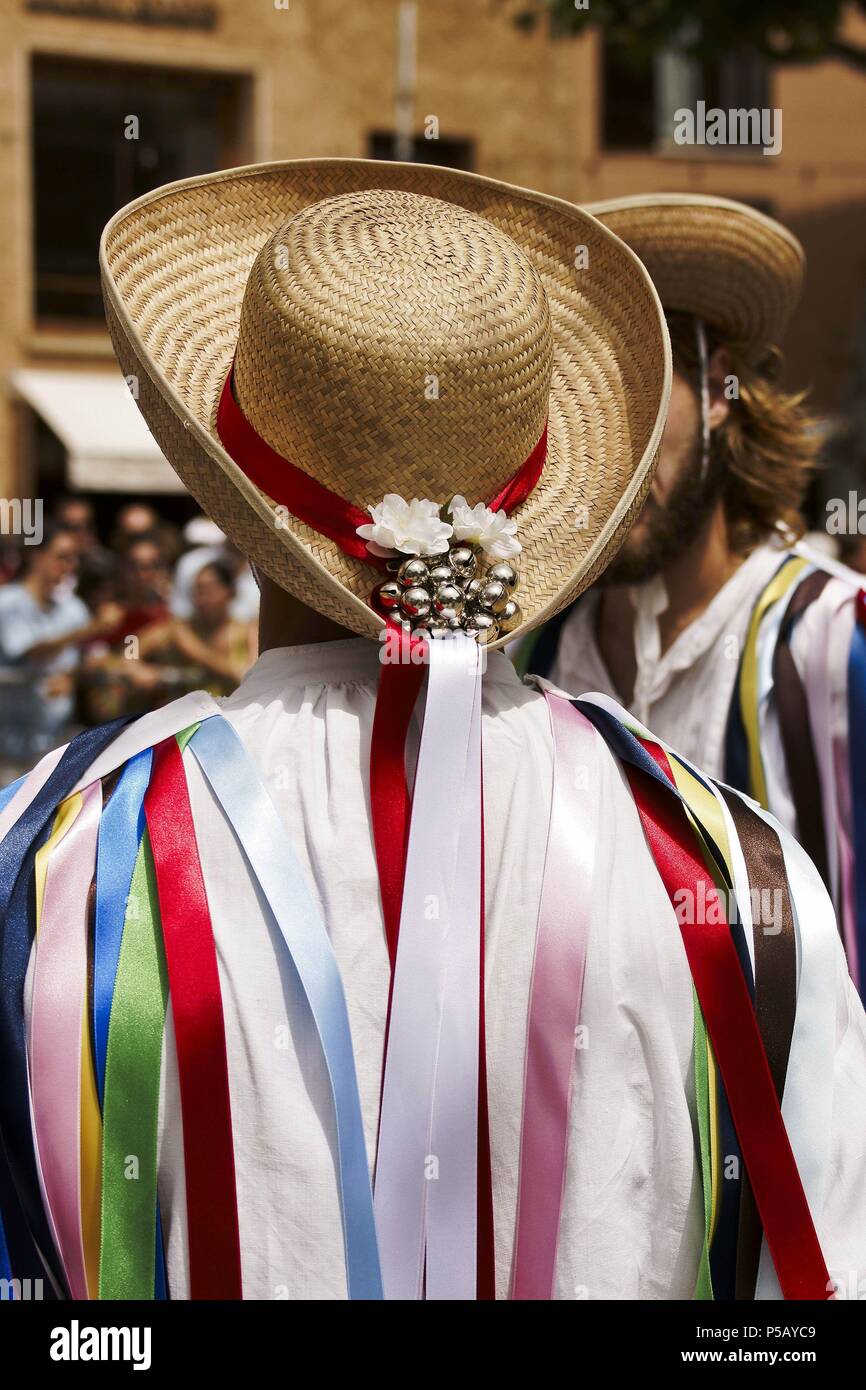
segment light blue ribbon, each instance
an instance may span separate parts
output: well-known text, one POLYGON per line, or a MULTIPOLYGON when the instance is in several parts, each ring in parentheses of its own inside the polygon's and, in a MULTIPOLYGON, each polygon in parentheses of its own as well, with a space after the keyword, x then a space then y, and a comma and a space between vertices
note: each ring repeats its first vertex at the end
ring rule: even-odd
POLYGON ((22 776, 15 781, 0 789, 0 812, 2 812, 22 785, 26 776, 22 776))
POLYGON ((151 772, 152 750, 146 749, 127 763, 101 817, 98 839, 93 974, 93 1022, 95 1049, 95 1064, 100 1104, 104 1101, 105 1070, 111 1006, 114 991, 126 909, 134 867, 144 827, 143 800, 151 772))
POLYGON ((380 1300, 383 1293, 360 1099, 347 1007, 338 965, 320 913, 312 898, 275 807, 239 737, 224 718, 215 715, 203 722, 188 744, 226 815, 275 919, 308 1002, 320 1040, 330 1080, 336 1121, 341 1208, 349 1299, 380 1300))

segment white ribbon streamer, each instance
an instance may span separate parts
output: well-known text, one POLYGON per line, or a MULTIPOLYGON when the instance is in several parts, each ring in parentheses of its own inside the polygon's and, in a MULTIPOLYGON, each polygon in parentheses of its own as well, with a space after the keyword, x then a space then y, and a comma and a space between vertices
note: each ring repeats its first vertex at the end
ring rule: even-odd
POLYGON ((481 651, 474 640, 459 632, 451 639, 430 641, 427 698, 416 770, 392 1000, 376 1169, 374 1205, 386 1300, 417 1300, 421 1297, 425 1270, 430 1297, 474 1299, 476 1275, 475 1245, 480 923, 480 723, 481 651))

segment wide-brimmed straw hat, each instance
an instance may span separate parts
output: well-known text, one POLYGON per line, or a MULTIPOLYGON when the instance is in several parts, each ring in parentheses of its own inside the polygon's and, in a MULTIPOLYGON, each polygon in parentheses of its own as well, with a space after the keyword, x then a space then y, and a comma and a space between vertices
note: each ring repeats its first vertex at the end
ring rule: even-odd
POLYGON ((665 308, 690 313, 716 328, 748 358, 760 357, 770 347, 778 344, 801 294, 806 260, 801 244, 784 226, 752 207, 733 200, 702 195, 670 193, 632 196, 586 205, 586 209, 601 220, 638 254, 653 278, 665 308))
POLYGON ((470 174, 427 166, 344 159, 316 159, 258 165, 187 180, 158 189, 120 210, 102 233, 100 259, 108 323, 117 355, 154 437, 201 507, 260 569, 310 606, 357 633, 374 636, 383 628, 369 596, 382 576, 372 555, 351 553, 329 533, 329 508, 356 518, 390 494, 447 504, 457 494, 470 506, 509 494, 517 527, 520 615, 508 638, 535 626, 574 599, 612 558, 645 497, 662 432, 670 387, 670 349, 659 298, 639 259, 595 218, 565 202, 470 174))

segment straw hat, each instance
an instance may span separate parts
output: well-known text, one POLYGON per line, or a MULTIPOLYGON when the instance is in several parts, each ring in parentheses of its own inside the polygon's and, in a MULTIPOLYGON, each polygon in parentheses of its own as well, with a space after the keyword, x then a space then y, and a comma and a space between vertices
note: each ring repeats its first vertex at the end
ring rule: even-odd
POLYGON ((518 527, 520 620, 509 639, 555 614, 591 583, 613 556, 646 495, 665 419, 671 376, 669 343, 658 296, 636 256, 587 213, 564 202, 474 175, 429 166, 321 158, 253 166, 169 184, 126 206, 108 224, 101 239, 100 260, 108 322, 116 353, 153 435, 203 510, 273 581, 345 627, 375 637, 383 625, 369 598, 381 574, 269 496, 230 455, 217 432, 218 406, 234 359, 233 401, 273 459, 364 512, 391 493, 447 504, 458 493, 472 506, 494 496, 541 444, 547 421, 547 452, 540 478, 512 516, 518 527))
POLYGON ((650 194, 588 204, 586 208, 626 242, 647 266, 666 309, 688 312, 717 328, 752 359, 780 341, 801 293, 806 261, 801 244, 784 226, 748 205, 728 199, 691 194, 650 194))

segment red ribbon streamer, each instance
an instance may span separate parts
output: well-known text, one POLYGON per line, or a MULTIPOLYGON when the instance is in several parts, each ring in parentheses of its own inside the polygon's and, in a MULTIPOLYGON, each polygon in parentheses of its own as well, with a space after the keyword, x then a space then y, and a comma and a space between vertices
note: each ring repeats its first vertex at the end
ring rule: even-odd
POLYGON ((424 678, 426 643, 422 637, 407 636, 402 628, 391 624, 389 654, 399 653, 400 660, 382 662, 372 729, 370 770, 372 827, 379 875, 380 891, 391 970, 395 967, 410 819, 411 800, 405 772, 405 746, 412 715, 424 678))
MULTIPOLYGON (((680 804, 642 771, 627 765, 625 769, 654 860, 675 908, 676 894, 686 888, 708 904, 707 921, 697 924, 679 923, 692 976, 722 1077, 757 1207, 784 1298, 827 1301, 832 1295, 829 1276, 787 1134, 752 1004, 724 913, 709 906, 713 901, 719 909, 715 885, 691 846, 692 833, 680 804)), ((659 746, 643 744, 673 785, 673 777, 666 755, 659 746)))
POLYGON ((183 1127, 191 1293, 192 1299, 242 1299, 242 1285, 234 1158, 224 1019, 215 946, 181 752, 173 737, 155 746, 152 776, 143 802, 153 854, 175 1032, 183 1127))
MULTIPOLYGON (((276 503, 285 506, 291 514, 334 542, 346 554, 382 570, 386 570, 386 558, 373 555, 368 549, 366 541, 357 535, 357 527, 371 522, 370 515, 314 479, 267 444, 243 413, 234 396, 232 368, 223 386, 218 407, 216 425, 220 439, 232 459, 250 480, 276 503)), ((526 498, 538 482, 546 460, 548 428, 546 424, 542 435, 525 462, 487 504, 490 509, 510 512, 526 498)))
MULTIPOLYGON (((373 833, 391 971, 388 1014, 396 959, 411 811, 411 798, 405 772, 405 746, 409 725, 423 679, 426 663, 412 660, 424 646, 424 639, 410 635, 395 627, 392 640, 399 648, 401 660, 383 663, 377 695, 371 742, 370 784, 373 833)), ((482 810, 480 934, 479 1072, 477 1238, 477 1299, 483 1301, 495 1299, 492 1179, 487 1091, 484 986, 484 843, 482 810)))

